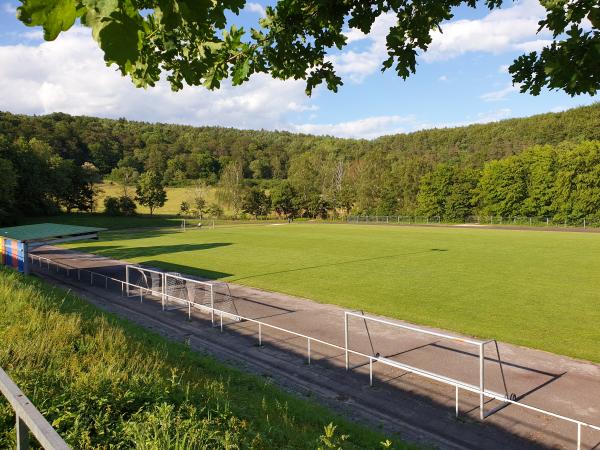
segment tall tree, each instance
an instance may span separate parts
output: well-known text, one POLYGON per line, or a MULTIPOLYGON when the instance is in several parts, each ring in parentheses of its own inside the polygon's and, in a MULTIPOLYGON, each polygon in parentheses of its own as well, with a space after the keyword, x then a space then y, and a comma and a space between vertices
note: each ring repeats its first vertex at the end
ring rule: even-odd
POLYGON ((527 172, 521 160, 517 157, 511 157, 501 160, 493 161, 486 164, 482 172, 478 187, 478 197, 481 210, 484 214, 503 216, 517 216, 523 213, 523 207, 524 201, 527 197, 527 172))
POLYGON ((559 159, 555 190, 555 208, 557 212, 557 218, 564 220, 572 219, 576 220, 588 216, 600 216, 600 141, 588 141, 578 144, 563 144, 558 151, 559 159))
POLYGON ((231 162, 224 168, 219 181, 217 189, 217 196, 220 201, 233 209, 236 214, 241 210, 243 195, 243 174, 241 162, 236 160, 231 162))
POLYGON ((136 184, 139 174, 135 169, 129 166, 122 166, 112 169, 110 175, 110 179, 121 185, 123 192, 123 196, 128 197, 129 195, 128 189, 136 184))
POLYGON ((288 182, 284 182, 271 189, 271 203, 273 208, 277 214, 286 216, 287 218, 294 217, 297 212, 297 208, 294 201, 296 193, 295 193, 293 188, 288 182))
POLYGON ((163 185, 161 177, 156 173, 152 171, 147 171, 140 176, 137 182, 136 189, 136 199, 141 205, 146 206, 150 209, 150 215, 152 215, 155 209, 164 206, 167 199, 167 195, 163 185))

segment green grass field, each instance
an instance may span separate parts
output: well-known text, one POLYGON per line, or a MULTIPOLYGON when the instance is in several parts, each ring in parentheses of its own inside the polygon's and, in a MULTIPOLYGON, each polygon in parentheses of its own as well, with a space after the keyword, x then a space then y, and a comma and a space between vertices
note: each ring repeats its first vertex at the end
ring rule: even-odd
POLYGON ((218 227, 214 230, 122 232, 106 233, 100 242, 86 243, 72 246, 85 251, 174 270, 301 296, 423 324, 546 350, 552 352, 600 362, 600 234, 453 228, 294 224, 279 226, 265 225, 218 227))
MULTIPOLYGON (((169 449, 181 450, 220 449, 324 449, 342 448, 346 449, 407 448, 396 437, 394 445, 383 447, 384 436, 367 428, 349 423, 312 401, 300 399, 283 392, 267 379, 244 373, 191 351, 187 346, 167 341, 155 334, 97 309, 84 300, 3 267, 0 274, 0 364, 73 449, 137 449, 146 450, 169 449), (349 436, 342 444, 342 435, 349 436), (336 429, 327 426, 335 423, 336 429)), ((15 416, 11 408, 0 394, 0 448, 15 448, 15 416)))

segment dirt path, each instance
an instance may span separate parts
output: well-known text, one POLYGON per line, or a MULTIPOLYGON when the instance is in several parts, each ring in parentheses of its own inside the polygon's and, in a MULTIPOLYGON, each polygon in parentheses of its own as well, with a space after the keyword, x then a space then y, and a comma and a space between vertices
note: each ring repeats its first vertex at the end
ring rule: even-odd
MULTIPOLYGON (((344 352, 315 342, 311 343, 311 365, 307 364, 307 340, 263 327, 261 331, 263 346, 257 347, 257 324, 250 322, 235 323, 226 319, 224 334, 211 327, 207 315, 194 310, 190 322, 187 318, 187 308, 163 311, 159 301, 145 298, 144 302, 121 296, 120 287, 97 278, 92 287, 88 274, 77 280, 76 271, 71 270, 68 277, 63 269, 33 266, 38 274, 57 284, 67 286, 102 308, 126 317, 172 339, 188 341, 192 347, 271 378, 286 389, 315 398, 355 420, 383 427, 387 432, 397 432, 410 441, 434 444, 441 448, 530 448, 538 446, 557 448, 575 448, 576 426, 510 405, 480 422, 477 396, 461 390, 459 401, 460 417, 454 418, 455 392, 453 387, 377 363, 373 364, 374 387, 369 387, 369 364, 365 358, 350 357, 352 371, 346 373, 344 352)), ((600 366, 543 352, 500 343, 499 347, 508 390, 522 402, 596 425, 600 424, 600 366)), ((477 349, 460 342, 423 335, 385 325, 370 324, 367 329, 361 319, 352 319, 349 328, 350 348, 369 354, 376 352, 396 361, 475 385, 479 382, 477 349)), ((236 307, 241 315, 342 346, 344 342, 344 310, 338 306, 318 304, 309 300, 230 284, 236 307)), ((66 266, 91 269, 124 280, 124 263, 93 255, 47 247, 38 249, 36 253, 66 266)), ((486 355, 486 388, 499 392, 505 392, 497 357, 490 346, 486 355)), ((600 448, 600 432, 584 429, 582 433, 582 448, 600 448)), ((488 401, 487 410, 499 405, 498 401, 488 401)))

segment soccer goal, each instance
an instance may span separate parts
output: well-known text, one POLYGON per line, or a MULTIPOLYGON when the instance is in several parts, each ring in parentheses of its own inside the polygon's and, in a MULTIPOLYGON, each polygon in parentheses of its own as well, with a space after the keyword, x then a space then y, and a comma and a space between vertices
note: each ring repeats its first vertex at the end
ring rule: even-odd
POLYGON ((132 297, 139 296, 142 301, 145 295, 149 295, 160 298, 164 302, 164 281, 165 283, 164 273, 158 270, 141 267, 142 266, 126 265, 126 293, 128 297, 132 297))
POLYGON ((190 317, 192 307, 210 313, 212 325, 215 325, 215 317, 218 315, 221 321, 224 317, 234 321, 240 321, 235 302, 231 294, 227 283, 214 281, 202 281, 183 276, 178 273, 171 273, 165 273, 164 286, 165 284, 165 308, 169 308, 172 303, 188 306, 190 317))
POLYGON ((479 396, 480 419, 482 419, 508 405, 503 399, 514 400, 514 394, 509 394, 496 340, 479 340, 459 337, 419 327, 403 324, 365 315, 361 312, 346 311, 344 318, 344 345, 346 371, 364 365, 360 364, 351 367, 350 363, 351 357, 368 360, 370 384, 373 384, 373 364, 376 363, 393 368, 397 368, 430 380, 439 382, 455 387, 456 393, 456 413, 458 416, 458 400, 459 390, 470 392, 479 396), (486 388, 486 346, 492 346, 497 355, 497 359, 493 359, 498 365, 501 384, 505 392, 499 393, 486 388), (486 412, 484 407, 487 398, 501 400, 502 404, 486 412), (453 367, 455 373, 462 373, 466 380, 447 373, 453 367), (408 348, 399 348, 400 341, 408 344, 408 348), (434 337, 434 341, 427 337, 434 337))

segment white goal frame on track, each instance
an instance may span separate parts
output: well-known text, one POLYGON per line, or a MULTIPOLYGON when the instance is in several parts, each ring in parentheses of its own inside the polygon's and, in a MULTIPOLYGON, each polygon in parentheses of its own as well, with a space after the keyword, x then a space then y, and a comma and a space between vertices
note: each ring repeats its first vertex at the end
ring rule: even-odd
POLYGON ((192 306, 210 309, 211 318, 211 322, 214 326, 215 321, 214 294, 214 285, 209 282, 205 282, 181 276, 176 274, 148 268, 137 265, 126 265, 125 283, 126 287, 126 293, 127 297, 131 297, 130 288, 138 288, 140 291, 140 298, 143 298, 143 292, 157 296, 160 296, 162 309, 166 309, 170 300, 172 300, 185 303, 188 307, 188 314, 191 318, 191 310, 192 306), (199 304, 192 300, 178 297, 170 294, 167 289, 169 279, 175 279, 186 283, 190 282, 207 287, 210 297, 210 306, 199 304), (130 274, 134 271, 141 273, 146 273, 160 275, 161 287, 160 291, 155 291, 150 287, 138 285, 132 282, 130 274))
POLYGON ((141 297, 144 290, 148 293, 160 296, 162 305, 164 311, 164 297, 165 273, 161 271, 144 267, 137 265, 126 265, 125 270, 125 279, 126 293, 127 297, 131 297, 132 295, 130 292, 130 287, 137 287, 140 291, 140 295, 141 297), (150 287, 138 285, 131 281, 130 271, 134 270, 140 273, 147 273, 152 274, 159 275, 161 280, 161 291, 159 292, 155 291, 150 287))
POLYGON ((426 378, 450 384, 456 387, 456 406, 458 414, 458 389, 461 388, 465 390, 479 394, 479 399, 480 419, 484 420, 488 415, 509 404, 506 403, 492 410, 486 415, 484 405, 487 392, 491 398, 500 399, 505 395, 485 389, 485 345, 495 343, 495 340, 480 340, 464 338, 416 327, 393 322, 379 318, 366 316, 364 314, 350 311, 344 311, 344 336, 345 366, 347 371, 350 370, 349 361, 350 354, 364 357, 369 359, 370 373, 371 384, 372 382, 372 365, 374 361, 380 361, 390 366, 399 368, 426 378), (369 355, 356 351, 350 349, 349 320, 352 316, 361 320, 375 322, 394 327, 419 333, 438 337, 471 345, 478 349, 479 369, 479 386, 475 386, 468 383, 399 362, 385 357, 374 355, 369 355))
POLYGON ((164 282, 163 287, 165 302, 166 304, 171 299, 187 303, 189 307, 198 305, 198 303, 191 299, 183 299, 172 295, 168 293, 167 289, 169 285, 169 279, 181 281, 186 283, 190 282, 202 286, 207 287, 210 297, 210 302, 211 322, 214 326, 215 318, 214 297, 214 288, 212 283, 200 281, 172 273, 164 272, 164 282))

